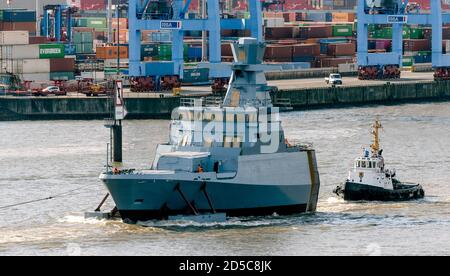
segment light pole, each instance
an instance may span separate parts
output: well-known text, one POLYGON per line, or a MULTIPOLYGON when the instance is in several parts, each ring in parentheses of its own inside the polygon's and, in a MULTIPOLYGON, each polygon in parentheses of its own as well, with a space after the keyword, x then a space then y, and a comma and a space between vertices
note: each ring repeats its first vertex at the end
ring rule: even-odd
POLYGON ((36 7, 36 36, 40 36, 40 19, 39 4, 39 0, 37 0, 35 1, 36 7))

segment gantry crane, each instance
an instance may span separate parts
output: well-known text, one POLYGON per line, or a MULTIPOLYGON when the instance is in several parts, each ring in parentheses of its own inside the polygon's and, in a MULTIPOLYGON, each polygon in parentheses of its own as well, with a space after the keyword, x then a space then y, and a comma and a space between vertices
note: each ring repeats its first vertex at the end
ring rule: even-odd
POLYGON ((431 9, 430 13, 419 13, 419 7, 407 0, 359 0, 357 11, 358 21, 357 33, 358 47, 357 57, 359 69, 358 75, 360 79, 373 79, 400 78, 400 65, 402 64, 403 44, 403 25, 432 25, 432 65, 435 70, 435 80, 446 80, 450 79, 450 55, 443 54, 442 39, 442 29, 444 23, 450 23, 450 14, 443 13, 441 0, 431 0, 431 9), (368 26, 371 24, 387 24, 392 25, 393 29, 392 46, 392 52, 388 53, 368 53, 368 26))
POLYGON ((65 5, 45 5, 44 10, 42 24, 42 34, 48 38, 57 41, 71 41, 72 35, 73 20, 72 19, 73 14, 77 12, 78 8, 65 5), (66 33, 64 38, 62 31, 63 26, 67 27, 66 28, 66 33))
POLYGON ((250 19, 221 19, 219 0, 207 0, 206 18, 198 19, 187 19, 186 15, 192 0, 155 1, 151 0, 129 0, 129 73, 133 84, 139 87, 140 91, 145 90, 145 87, 158 86, 169 88, 178 86, 183 76, 184 59, 183 54, 184 31, 208 31, 209 70, 209 77, 221 85, 225 84, 224 79, 229 78, 231 74, 231 68, 221 63, 221 30, 227 29, 240 30, 251 30, 251 36, 259 41, 263 41, 262 30, 262 13, 261 2, 257 0, 249 0, 250 19), (168 31, 172 33, 172 62, 141 62, 141 34, 142 30, 168 31))

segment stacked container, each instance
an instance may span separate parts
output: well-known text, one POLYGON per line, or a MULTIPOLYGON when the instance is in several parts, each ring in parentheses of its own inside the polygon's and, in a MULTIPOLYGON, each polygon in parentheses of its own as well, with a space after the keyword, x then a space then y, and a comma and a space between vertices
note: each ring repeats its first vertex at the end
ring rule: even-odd
POLYGON ((11 31, 9 32, 0 32, 1 73, 10 73, 18 75, 25 81, 46 81, 58 79, 62 79, 66 80, 73 79, 74 67, 74 58, 65 58, 65 46, 62 44, 29 44, 29 36, 27 31, 11 31))
POLYGON ((9 9, 7 10, 0 10, 0 31, 27 31, 33 35, 36 33, 36 12, 34 11, 9 9))

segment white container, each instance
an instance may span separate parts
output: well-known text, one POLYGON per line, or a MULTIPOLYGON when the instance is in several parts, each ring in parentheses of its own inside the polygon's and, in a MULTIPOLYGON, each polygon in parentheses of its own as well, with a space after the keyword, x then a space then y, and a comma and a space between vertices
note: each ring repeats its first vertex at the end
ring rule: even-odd
POLYGON ((0 72, 3 73, 21 74, 23 71, 23 60, 16 60, 8 59, 10 60, 5 59, 1 59, 3 60, 0 60, 0 72))
POLYGON ((23 72, 24 74, 41 73, 49 73, 50 71, 50 59, 24 59, 23 62, 23 72))
POLYGON ((264 21, 264 26, 269 27, 283 27, 285 23, 284 18, 265 18, 264 21))
POLYGON ((87 79, 93 79, 99 81, 101 81, 105 80, 105 75, 104 71, 98 71, 94 72, 81 72, 81 77, 87 79))
POLYGON ((338 67, 338 72, 343 73, 350 73, 357 72, 358 70, 358 65, 355 63, 350 63, 346 64, 339 64, 338 67))
POLYGON ((50 73, 32 73, 30 74, 23 74, 21 77, 22 80, 25 81, 43 82, 47 82, 50 81, 50 73))
POLYGON ((33 45, 14 45, 0 46, 1 52, 1 59, 39 59, 39 46, 40 45, 37 44, 33 45))
POLYGON ((0 34, 0 45, 28 45, 29 43, 29 32, 27 31, 1 31, 0 34))
MULTIPOLYGON (((111 68, 116 68, 117 66, 117 59, 107 59, 105 60, 104 61, 104 67, 106 68, 110 67, 111 68)), ((120 67, 129 67, 129 59, 120 59, 120 67)))

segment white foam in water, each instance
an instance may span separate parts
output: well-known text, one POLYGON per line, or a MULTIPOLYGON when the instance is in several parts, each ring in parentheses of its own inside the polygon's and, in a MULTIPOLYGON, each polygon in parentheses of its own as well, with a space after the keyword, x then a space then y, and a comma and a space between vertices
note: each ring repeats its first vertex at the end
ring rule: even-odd
POLYGON ((104 224, 109 220, 105 219, 87 218, 85 218, 83 214, 70 214, 72 215, 67 215, 62 218, 58 220, 58 222, 63 223, 71 223, 90 224, 104 224))

